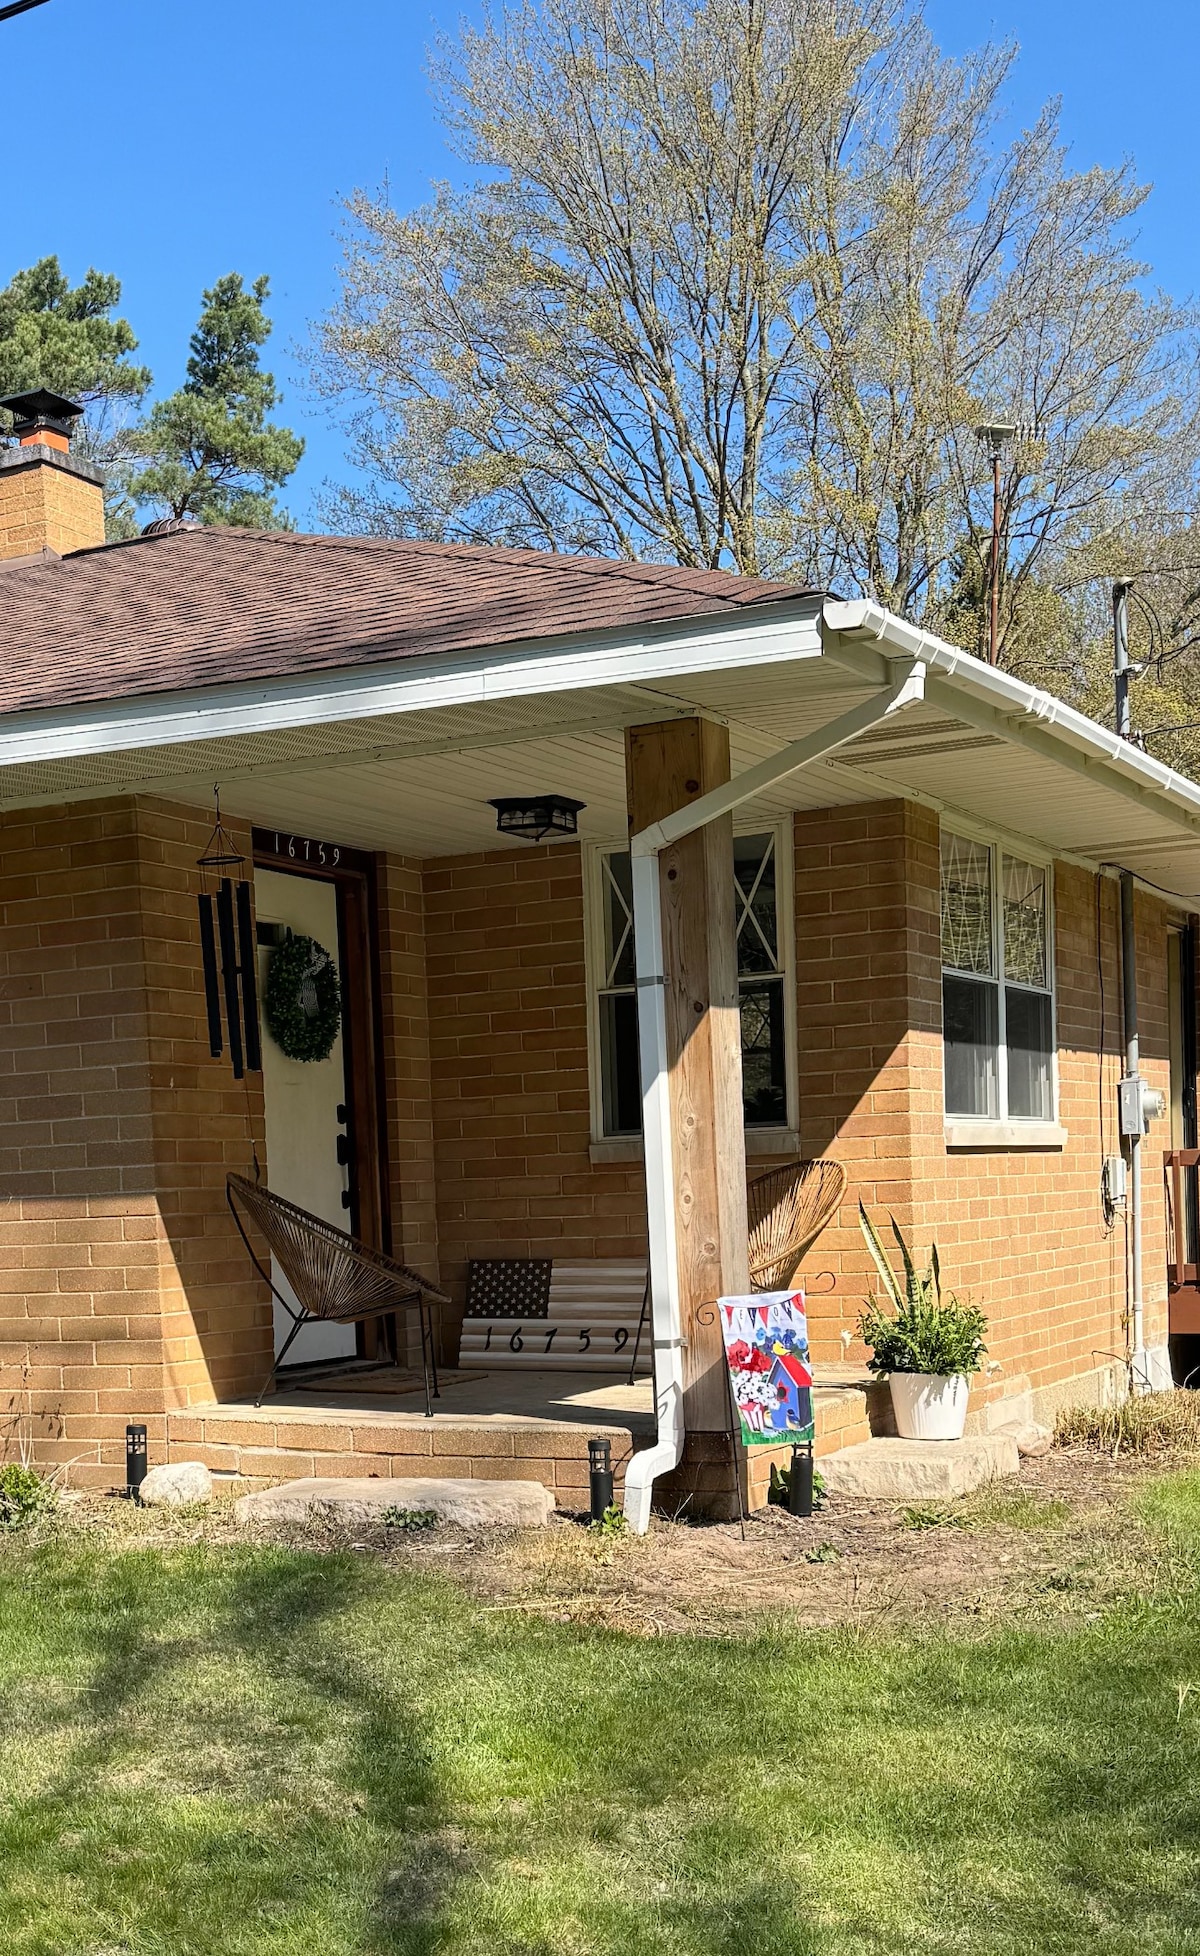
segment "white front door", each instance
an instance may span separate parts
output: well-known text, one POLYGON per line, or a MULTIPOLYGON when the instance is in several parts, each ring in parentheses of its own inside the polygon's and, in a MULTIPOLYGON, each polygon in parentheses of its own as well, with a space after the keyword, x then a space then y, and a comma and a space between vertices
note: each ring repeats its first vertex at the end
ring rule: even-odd
MULTIPOLYGON (((350 1229, 350 1215, 342 1196, 348 1189, 348 1169, 338 1161, 338 1137, 344 1135, 347 1091, 342 1034, 325 1060, 305 1062, 290 1059, 273 1040, 263 1017, 262 1046, 268 1184, 272 1191, 343 1230, 350 1229)), ((296 935, 310 936, 330 952, 342 972, 336 886, 331 882, 258 868, 254 873, 257 924, 286 926, 296 935)), ((355 1355, 355 1326, 309 1325, 300 1332, 288 1355, 288 1364, 355 1355)), ((275 1299, 275 1349, 278 1354, 293 1322, 275 1299)), ((260 997, 264 997, 271 947, 259 948, 260 997)), ((272 1277, 286 1297, 295 1295, 276 1265, 272 1277)))

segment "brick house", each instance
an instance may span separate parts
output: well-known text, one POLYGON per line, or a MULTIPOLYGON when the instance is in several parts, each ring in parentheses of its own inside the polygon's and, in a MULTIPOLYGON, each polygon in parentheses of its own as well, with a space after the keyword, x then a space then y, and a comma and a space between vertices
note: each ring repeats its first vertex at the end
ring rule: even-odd
MULTIPOLYGON (((132 543, 104 545, 100 481, 70 453, 68 404, 28 398, 15 445, 0 452, 0 595, 7 653, 0 733, 0 1104, 0 1400, 47 1461, 92 1484, 120 1479, 126 1421, 145 1421, 152 1449, 248 1475, 428 1470, 431 1451, 463 1473, 539 1473, 566 1492, 583 1485, 581 1419, 652 1455, 658 1495, 718 1482, 726 1416, 719 1345, 704 1304, 745 1289, 745 1174, 825 1153, 846 1163, 849 1195, 808 1269, 820 1449, 867 1433, 855 1323, 869 1281, 856 1202, 939 1247, 946 1279, 989 1311, 991 1367, 972 1394, 977 1425, 1150 1381, 1191 1365, 1189 1283, 1194 1198, 1169 1217, 1163 1154, 1195 1148, 1195 908, 1200 908, 1200 789, 1079 714, 869 604, 721 573, 394 541, 162 526, 132 543), (488 1372, 461 1414, 432 1422, 343 1389, 252 1404, 272 1360, 275 1313, 229 1221, 224 1182, 254 1151, 275 1188, 401 1256, 463 1302, 468 1259, 510 1257, 651 1273, 658 1402, 581 1397, 568 1414, 488 1419, 488 1372), (195 905, 215 786, 253 886, 258 940, 303 928, 335 949, 343 980, 344 1035, 328 1062, 289 1074, 266 1038, 263 1069, 240 1078, 210 1053, 195 905), (1140 1141, 1141 1215, 1119 1196, 1118 1095, 1134 976, 1142 1072, 1168 1105, 1140 1141), (538 842, 498 834, 495 800, 550 792, 581 802, 577 837, 538 842)), ((441 1324, 444 1363, 458 1357, 458 1315, 441 1324)), ((349 1349, 317 1329, 312 1356, 349 1349)))

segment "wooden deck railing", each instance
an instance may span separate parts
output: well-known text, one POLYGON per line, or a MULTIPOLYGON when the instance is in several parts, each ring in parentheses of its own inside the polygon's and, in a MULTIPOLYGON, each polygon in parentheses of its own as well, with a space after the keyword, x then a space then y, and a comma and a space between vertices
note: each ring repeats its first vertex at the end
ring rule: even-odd
POLYGON ((1168 1292, 1169 1328, 1174 1333, 1200 1331, 1200 1270, 1197 1259, 1197 1220, 1200 1215, 1200 1149, 1167 1151, 1164 1156, 1164 1171, 1166 1179, 1168 1244, 1168 1292))

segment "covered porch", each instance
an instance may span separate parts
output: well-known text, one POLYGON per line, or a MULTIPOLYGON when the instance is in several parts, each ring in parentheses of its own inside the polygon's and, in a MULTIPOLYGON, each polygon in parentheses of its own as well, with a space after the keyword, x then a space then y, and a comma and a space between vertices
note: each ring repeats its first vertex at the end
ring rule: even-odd
MULTIPOLYGON (((254 1479, 315 1471, 403 1474, 435 1451, 490 1476, 536 1459, 565 1494, 581 1485, 588 1431, 610 1432, 621 1464, 664 1444, 654 1491, 670 1505, 730 1485, 727 1401, 713 1299, 747 1289, 745 1179, 777 1162, 835 1155, 850 1173, 846 1202, 807 1266, 820 1449, 867 1437, 871 1408, 851 1346, 868 1275, 856 1225, 857 1200, 955 1248, 965 1284, 1023 1247, 985 1242, 972 1213, 979 1139, 952 1135, 941 1106, 941 979, 937 940, 939 808, 1066 858, 1059 908, 1090 920, 1096 860, 1131 862, 1149 879, 1177 879, 1185 820, 1154 783, 1048 751, 1046 726, 1014 684, 892 622, 797 593, 724 614, 405 655, 8 717, 0 731, 7 874, 37 881, 27 900, 62 905, 61 927, 38 922, 31 956, 94 944, 88 998, 129 992, 129 1074, 140 1096, 79 1141, 80 1160, 30 1151, 17 1176, 25 1242, 41 1228, 59 1288, 79 1295, 83 1267, 56 1247, 73 1231, 86 1262, 88 1307, 41 1344, 86 1347, 42 1365, 44 1445, 82 1477, 111 1477, 126 1418, 145 1419, 154 1445, 254 1479), (228 1221, 225 1176, 250 1172, 256 1154, 272 1188, 397 1256, 449 1293, 439 1357, 451 1375, 431 1421, 412 1397, 349 1378, 308 1393, 298 1375, 256 1410, 280 1326, 228 1221), (279 934, 306 932, 335 954, 344 990, 339 1052, 287 1079, 264 1038, 262 1074, 210 1054, 195 905, 214 782, 250 888, 262 992, 279 934), (471 1263, 649 1267, 658 1398, 615 1360, 607 1375, 487 1365, 462 1339, 471 1263), (580 803, 577 837, 531 842, 498 834, 494 801, 551 791, 580 803)), ((1005 1389, 1018 1389, 1036 1348, 1016 1325, 997 1338, 1005 1389)), ((1029 1178, 1068 1136, 1048 1122, 1004 1173, 1029 1178)), ((30 1020, 54 1030, 65 990, 43 985, 30 1020)), ((343 1338, 318 1356, 376 1360, 372 1347, 343 1338)))

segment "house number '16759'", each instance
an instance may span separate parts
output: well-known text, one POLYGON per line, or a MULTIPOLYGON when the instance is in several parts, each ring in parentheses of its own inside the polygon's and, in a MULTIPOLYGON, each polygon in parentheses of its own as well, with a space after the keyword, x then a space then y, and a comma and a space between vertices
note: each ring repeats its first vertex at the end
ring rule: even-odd
POLYGON ((296 860, 318 864, 324 866, 336 867, 340 863, 341 851, 339 846, 295 835, 284 835, 274 832, 275 853, 296 860))

